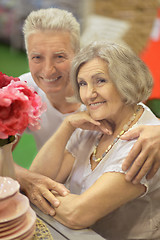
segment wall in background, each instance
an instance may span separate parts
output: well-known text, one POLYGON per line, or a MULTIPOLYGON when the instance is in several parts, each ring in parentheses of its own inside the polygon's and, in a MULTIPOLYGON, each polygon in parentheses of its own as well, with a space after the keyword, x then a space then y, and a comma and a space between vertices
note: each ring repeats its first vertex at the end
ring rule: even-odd
POLYGON ((92 40, 104 39, 110 41, 116 41, 124 43, 128 45, 136 54, 140 56, 142 60, 146 63, 152 74, 154 82, 154 86, 151 95, 149 99, 146 103, 159 118, 160 118, 160 53, 160 0, 133 0, 93 0, 94 4, 93 5, 92 14, 87 18, 87 22, 86 27, 82 36, 82 40, 83 44, 92 40))
POLYGON ((24 51, 24 43, 23 39, 22 28, 24 21, 28 15, 31 11, 43 8, 48 8, 53 7, 67 10, 73 13, 73 14, 81 25, 81 32, 82 32, 85 26, 85 21, 92 4, 92 0, 44 0, 0 0, 0 40, 11 45, 13 47, 17 49, 23 49, 24 51))

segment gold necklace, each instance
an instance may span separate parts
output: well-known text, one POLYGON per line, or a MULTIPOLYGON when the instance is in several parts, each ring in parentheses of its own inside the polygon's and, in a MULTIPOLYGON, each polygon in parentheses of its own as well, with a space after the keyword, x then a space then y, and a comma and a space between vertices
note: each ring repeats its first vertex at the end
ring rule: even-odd
POLYGON ((127 124, 124 125, 122 130, 113 141, 108 147, 102 155, 101 157, 97 158, 96 159, 97 148, 101 139, 103 135, 103 134, 98 138, 96 143, 95 146, 94 150, 92 154, 92 160, 96 162, 100 162, 106 155, 114 145, 127 130, 128 130, 132 123, 135 119, 138 112, 140 111, 141 107, 142 106, 138 106, 138 109, 137 107, 136 111, 129 120, 127 124))

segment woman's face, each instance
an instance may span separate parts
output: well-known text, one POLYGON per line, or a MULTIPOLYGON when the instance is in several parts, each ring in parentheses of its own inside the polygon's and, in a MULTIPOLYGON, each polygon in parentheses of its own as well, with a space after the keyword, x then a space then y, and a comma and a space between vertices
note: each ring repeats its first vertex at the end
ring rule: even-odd
POLYGON ((112 121, 116 122, 117 118, 119 118, 125 105, 122 101, 121 97, 116 88, 109 77, 108 71, 108 67, 106 62, 99 58, 94 58, 88 62, 83 65, 82 66, 79 71, 77 79, 79 87, 80 95, 82 102, 86 105, 89 112, 89 113, 93 119, 97 120, 101 120, 106 119, 112 122, 112 121))

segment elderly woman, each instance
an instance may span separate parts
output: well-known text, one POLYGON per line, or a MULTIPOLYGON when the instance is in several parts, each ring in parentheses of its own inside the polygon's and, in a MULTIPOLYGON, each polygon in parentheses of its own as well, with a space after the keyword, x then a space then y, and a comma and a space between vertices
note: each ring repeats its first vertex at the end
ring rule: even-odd
POLYGON ((71 76, 77 99, 86 105, 88 111, 73 114, 67 117, 57 131, 48 141, 38 154, 31 167, 32 171, 43 173, 55 180, 65 184, 71 193, 64 197, 56 196, 61 202, 59 207, 55 209, 56 213, 55 218, 63 224, 71 228, 76 229, 91 227, 98 233, 109 240, 142 239, 160 239, 160 212, 159 208, 160 196, 160 170, 156 173, 152 180, 149 181, 144 177, 139 184, 135 185, 125 180, 125 173, 122 169, 122 163, 125 158, 134 144, 136 140, 126 141, 121 139, 122 135, 129 130, 141 125, 159 125, 160 122, 148 108, 141 102, 147 99, 151 93, 152 85, 152 78, 145 64, 129 49, 118 44, 103 42, 93 43, 80 51, 78 55, 74 58, 71 76), (107 123, 111 126, 111 131, 106 130, 105 125, 107 123))

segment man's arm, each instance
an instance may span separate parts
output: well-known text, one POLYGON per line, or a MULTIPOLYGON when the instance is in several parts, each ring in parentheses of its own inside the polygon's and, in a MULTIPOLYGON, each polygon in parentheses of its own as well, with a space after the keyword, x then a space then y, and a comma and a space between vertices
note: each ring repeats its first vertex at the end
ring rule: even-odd
POLYGON ((159 168, 160 166, 160 125, 156 125, 158 126, 140 126, 128 132, 121 137, 121 139, 126 140, 130 140, 136 138, 138 138, 137 142, 134 145, 130 152, 126 158, 123 163, 122 168, 124 171, 128 170, 127 174, 126 175, 126 179, 127 181, 131 181, 135 184, 139 183, 142 178, 147 174, 147 179, 149 179, 153 177, 159 168))

